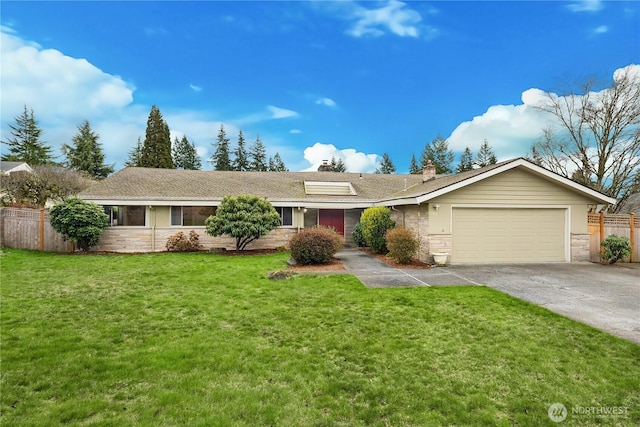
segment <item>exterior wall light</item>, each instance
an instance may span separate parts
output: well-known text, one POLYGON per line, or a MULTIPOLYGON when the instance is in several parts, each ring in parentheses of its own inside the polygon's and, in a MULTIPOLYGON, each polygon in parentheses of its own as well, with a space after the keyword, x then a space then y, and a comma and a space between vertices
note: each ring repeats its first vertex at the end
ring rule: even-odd
POLYGON ((438 211, 440 207, 441 206, 437 203, 433 205, 434 209, 437 211, 438 211))

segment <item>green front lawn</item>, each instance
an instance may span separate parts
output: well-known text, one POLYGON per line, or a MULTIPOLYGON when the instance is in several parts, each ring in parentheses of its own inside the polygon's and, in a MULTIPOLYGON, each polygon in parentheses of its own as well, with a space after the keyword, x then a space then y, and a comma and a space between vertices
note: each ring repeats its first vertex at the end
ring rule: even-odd
POLYGON ((61 255, 5 249, 0 257, 1 269, 1 425, 80 425, 325 426, 556 425, 546 416, 550 403, 561 402, 570 410, 566 425, 631 425, 640 423, 640 347, 485 287, 367 289, 350 275, 298 276, 286 281, 267 280, 267 271, 285 268, 288 254, 236 257, 205 254, 100 255, 61 255), (628 407, 626 417, 573 415, 574 407, 628 407))

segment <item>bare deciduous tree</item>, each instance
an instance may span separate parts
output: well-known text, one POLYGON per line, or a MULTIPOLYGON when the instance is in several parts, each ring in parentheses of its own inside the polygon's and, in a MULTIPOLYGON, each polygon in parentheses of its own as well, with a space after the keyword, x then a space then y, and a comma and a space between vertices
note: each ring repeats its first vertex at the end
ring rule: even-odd
POLYGON ((632 194, 640 189, 640 65, 631 65, 616 71, 612 83, 598 91, 596 80, 591 79, 581 84, 578 90, 571 89, 562 91, 559 95, 551 92, 547 92, 545 102, 540 109, 551 114, 555 120, 543 132, 541 140, 532 146, 531 157, 534 162, 553 171, 619 200, 616 209, 632 194))

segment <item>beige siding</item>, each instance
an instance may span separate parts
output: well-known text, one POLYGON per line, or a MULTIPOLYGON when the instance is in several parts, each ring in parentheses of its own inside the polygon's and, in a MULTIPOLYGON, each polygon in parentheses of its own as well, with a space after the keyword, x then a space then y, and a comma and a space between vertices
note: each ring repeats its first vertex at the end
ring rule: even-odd
POLYGON ((494 204, 516 204, 531 205, 546 204, 557 205, 580 204, 585 205, 592 202, 574 191, 562 187, 556 182, 552 182, 527 171, 519 169, 513 169, 452 192, 438 198, 437 202, 441 204, 445 203, 494 204))
POLYGON ((452 263, 529 262, 560 262, 567 261, 565 252, 567 236, 565 225, 566 209, 497 208, 453 208, 453 220, 452 263))

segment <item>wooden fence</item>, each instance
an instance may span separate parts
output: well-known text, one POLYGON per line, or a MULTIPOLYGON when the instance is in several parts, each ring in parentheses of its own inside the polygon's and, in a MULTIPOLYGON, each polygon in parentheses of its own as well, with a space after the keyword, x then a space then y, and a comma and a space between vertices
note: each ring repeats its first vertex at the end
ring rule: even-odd
POLYGON ((0 207, 0 246, 12 247, 13 248, 60 252, 68 252, 73 250, 72 243, 64 241, 62 235, 53 230, 49 222, 49 212, 45 210, 0 207))
POLYGON ((599 263, 601 250, 600 243, 607 237, 613 234, 630 239, 632 248, 632 252, 629 261, 632 262, 640 262, 640 217, 637 217, 633 214, 618 214, 588 213, 588 230, 590 237, 590 261, 599 263))

